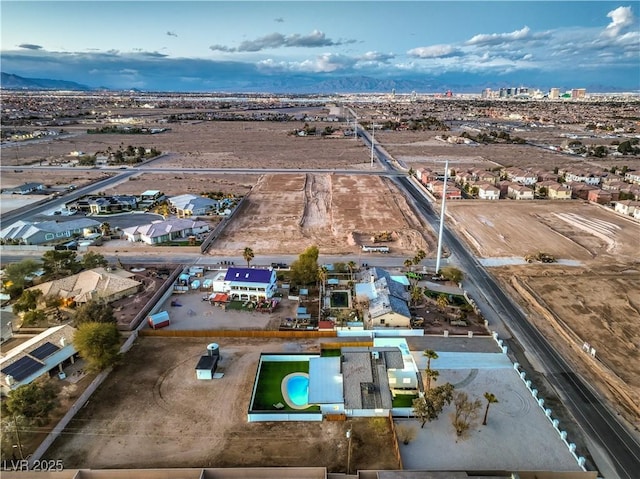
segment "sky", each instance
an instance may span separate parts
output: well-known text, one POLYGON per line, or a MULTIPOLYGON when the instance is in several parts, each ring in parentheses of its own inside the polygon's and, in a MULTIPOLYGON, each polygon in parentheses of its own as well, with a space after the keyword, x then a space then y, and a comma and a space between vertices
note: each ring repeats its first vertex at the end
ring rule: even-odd
POLYGON ((0 71, 26 77, 74 81, 92 87, 162 91, 244 91, 385 90, 432 92, 453 91, 479 92, 484 88, 524 86, 545 91, 555 86, 562 89, 585 88, 589 91, 640 91, 640 33, 638 1, 379 1, 63 1, 1 0, 0 5, 0 71))

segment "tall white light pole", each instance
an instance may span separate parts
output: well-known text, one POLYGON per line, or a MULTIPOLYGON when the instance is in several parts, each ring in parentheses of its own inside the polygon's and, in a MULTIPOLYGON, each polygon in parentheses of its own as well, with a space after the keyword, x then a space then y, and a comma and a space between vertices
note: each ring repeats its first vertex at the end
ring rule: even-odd
POLYGON ((357 113, 356 115, 354 110, 354 137, 357 142, 357 130, 358 126, 357 117, 357 113))
POLYGON ((442 245, 443 229, 445 217, 446 188, 447 184, 448 166, 448 159, 445 163, 445 167, 444 182, 442 193, 442 201, 441 208, 439 229, 438 242, 437 252, 436 269, 436 274, 439 274, 440 270, 441 257, 442 251, 442 245))
POLYGON ((372 122, 372 129, 371 148, 371 166, 373 169, 374 161, 374 153, 375 133, 375 122, 372 122))

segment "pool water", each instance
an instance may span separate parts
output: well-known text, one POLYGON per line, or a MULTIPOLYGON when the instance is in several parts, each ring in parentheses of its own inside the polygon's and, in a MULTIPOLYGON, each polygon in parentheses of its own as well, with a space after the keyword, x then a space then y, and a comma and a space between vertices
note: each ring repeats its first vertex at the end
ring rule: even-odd
POLYGON ((308 405, 308 391, 309 381, 308 377, 301 375, 294 375, 288 379, 286 386, 289 398, 293 404, 300 407, 308 405))

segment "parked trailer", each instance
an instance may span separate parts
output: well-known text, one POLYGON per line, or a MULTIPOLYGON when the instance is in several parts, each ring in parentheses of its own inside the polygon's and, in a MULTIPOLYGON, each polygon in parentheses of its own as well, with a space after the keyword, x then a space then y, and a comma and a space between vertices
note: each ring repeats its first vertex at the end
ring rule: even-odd
POLYGON ((387 246, 373 246, 363 245, 362 247, 362 251, 365 252, 372 252, 389 253, 390 251, 389 247, 387 246))

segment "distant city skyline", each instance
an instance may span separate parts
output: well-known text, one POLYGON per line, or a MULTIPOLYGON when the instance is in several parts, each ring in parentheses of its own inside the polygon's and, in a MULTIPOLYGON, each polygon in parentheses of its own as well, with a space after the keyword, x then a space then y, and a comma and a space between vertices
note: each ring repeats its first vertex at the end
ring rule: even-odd
POLYGON ((637 2, 523 1, 409 1, 405 2, 373 1, 321 2, 307 1, 59 1, 3 0, 0 5, 1 23, 0 71, 26 77, 73 81, 92 87, 162 91, 242 91, 305 92, 356 91, 441 92, 451 89, 462 92, 479 92, 485 88, 524 86, 543 90, 581 88, 591 91, 640 91, 640 31, 637 2))

